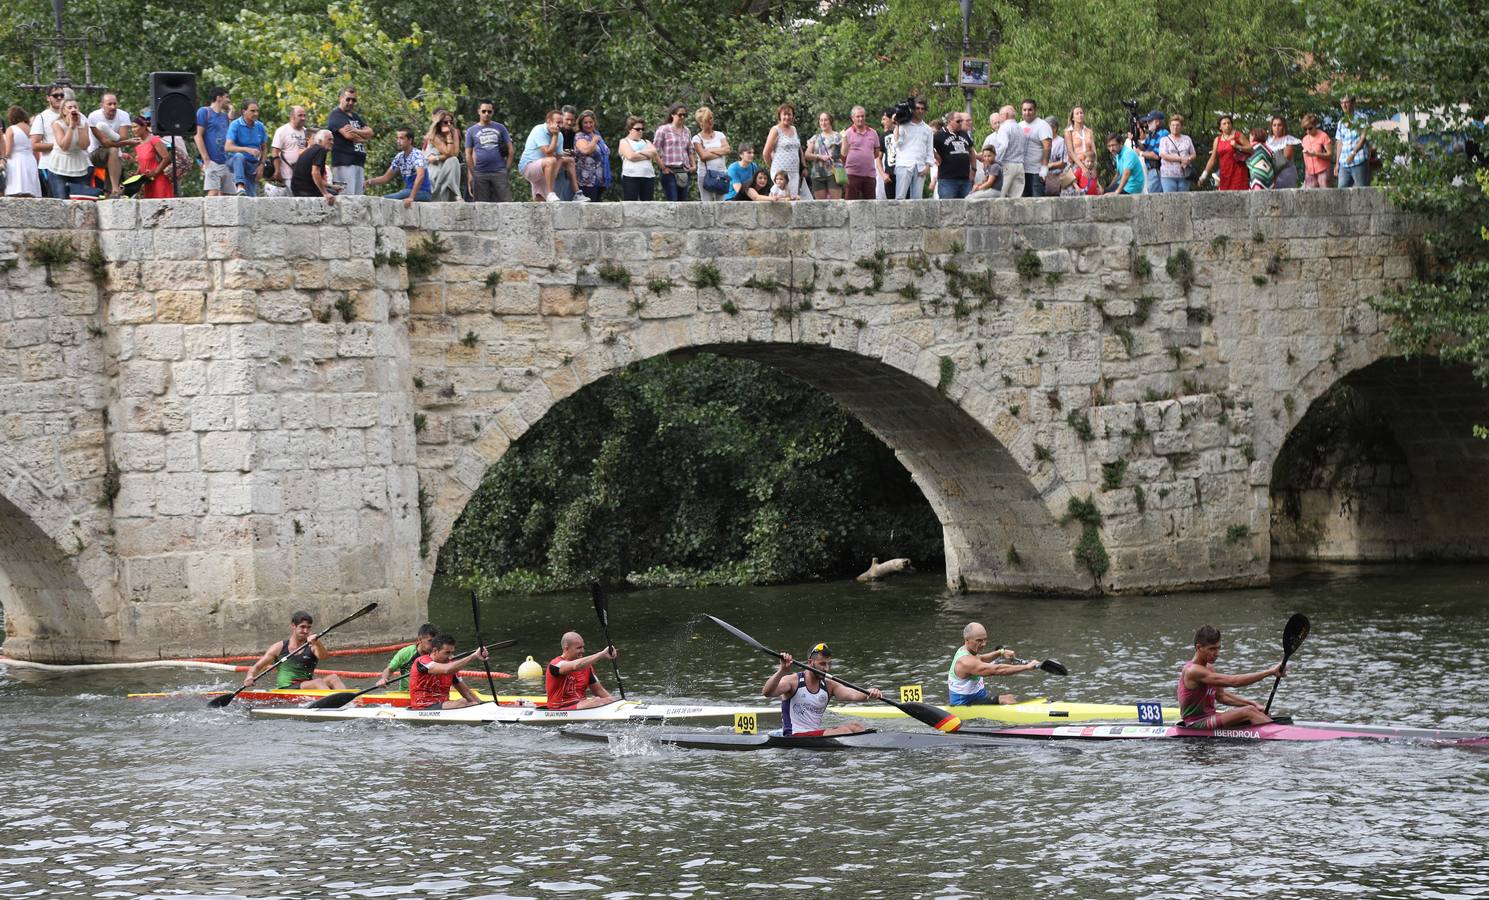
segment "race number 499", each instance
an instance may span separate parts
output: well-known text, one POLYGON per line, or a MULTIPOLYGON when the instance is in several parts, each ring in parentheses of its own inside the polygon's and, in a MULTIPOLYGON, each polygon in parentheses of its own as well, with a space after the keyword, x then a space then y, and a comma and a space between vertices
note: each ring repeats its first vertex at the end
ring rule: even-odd
POLYGON ((752 735, 757 733, 757 714, 753 713, 739 713, 734 716, 734 729, 735 733, 752 735))
POLYGON ((1138 702, 1137 707, 1137 718, 1141 724, 1150 725, 1163 725, 1163 711, 1161 702, 1138 702))
POLYGON ((899 687, 899 699, 901 703, 916 702, 921 702, 923 699, 922 686, 918 684, 914 685, 907 685, 899 687))

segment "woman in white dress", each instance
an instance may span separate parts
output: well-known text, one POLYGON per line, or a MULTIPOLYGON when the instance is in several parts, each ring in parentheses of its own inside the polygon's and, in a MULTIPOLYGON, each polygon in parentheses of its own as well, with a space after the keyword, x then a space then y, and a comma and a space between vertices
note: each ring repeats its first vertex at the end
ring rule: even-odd
POLYGON ((1276 175, 1272 186, 1274 190, 1280 189, 1297 188, 1299 183, 1297 160, 1301 158, 1301 140, 1288 133, 1286 121, 1281 115, 1271 117, 1269 133, 1266 143, 1268 150, 1272 153, 1276 175))
POLYGON ((801 195, 802 142, 794 124, 795 110, 793 104, 783 103, 778 109, 778 123, 772 127, 765 142, 763 155, 772 179, 778 172, 784 172, 788 175, 789 192, 794 195, 801 195))
POLYGON ((0 165, 4 166, 6 175, 5 196, 38 198, 42 196, 37 163, 29 135, 30 117, 20 106, 11 106, 8 111, 8 124, 0 141, 0 165))

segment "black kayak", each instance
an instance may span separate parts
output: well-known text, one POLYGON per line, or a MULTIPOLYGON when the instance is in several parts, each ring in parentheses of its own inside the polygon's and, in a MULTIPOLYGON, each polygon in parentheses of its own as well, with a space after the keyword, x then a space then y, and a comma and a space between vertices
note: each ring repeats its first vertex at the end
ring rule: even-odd
POLYGON ((883 731, 869 730, 853 734, 829 736, 786 736, 767 734, 743 734, 703 731, 672 731, 656 733, 569 728, 560 732, 566 737, 594 742, 647 741, 681 748, 726 751, 752 751, 770 749, 801 749, 834 751, 853 750, 982 750, 1027 747, 1027 743, 1018 739, 982 734, 883 731))

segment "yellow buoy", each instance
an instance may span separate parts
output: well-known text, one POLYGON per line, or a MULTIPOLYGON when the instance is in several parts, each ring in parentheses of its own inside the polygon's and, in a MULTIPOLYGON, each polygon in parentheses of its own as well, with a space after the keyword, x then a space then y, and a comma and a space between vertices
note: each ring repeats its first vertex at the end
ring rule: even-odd
POLYGON ((518 667, 518 679, 526 681, 537 681, 543 678, 543 667, 529 655, 523 663, 518 667))

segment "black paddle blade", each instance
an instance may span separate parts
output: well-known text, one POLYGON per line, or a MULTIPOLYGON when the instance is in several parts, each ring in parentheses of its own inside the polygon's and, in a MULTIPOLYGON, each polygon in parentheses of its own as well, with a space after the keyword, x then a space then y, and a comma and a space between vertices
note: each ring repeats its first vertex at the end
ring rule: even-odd
POLYGON ((1299 613, 1293 615, 1286 624, 1283 635, 1283 642, 1284 660, 1294 654, 1308 635, 1312 624, 1305 615, 1299 613))
POLYGON ((602 628, 608 627, 608 601, 605 594, 598 582, 591 582, 590 590, 594 607, 602 628))
POLYGON ((895 703, 891 702, 911 717, 940 731, 948 733, 958 731, 961 727, 962 723, 959 717, 948 711, 930 704, 915 702, 895 703))
POLYGON ((1041 662, 1039 668, 1048 673, 1060 676, 1068 676, 1069 672, 1067 668, 1057 660, 1051 659, 1046 659, 1041 662))
POLYGON ((762 644, 749 635, 719 618, 709 614, 703 614, 707 618, 745 643, 770 656, 776 657, 779 661, 780 654, 762 644))
POLYGON ((244 688, 239 689, 229 693, 225 693, 219 696, 212 698, 209 702, 209 708, 221 708, 225 707, 233 701, 244 688))
POLYGON ((346 691, 334 693, 320 698, 307 705, 307 709, 322 709, 339 708, 363 692, 346 691))

